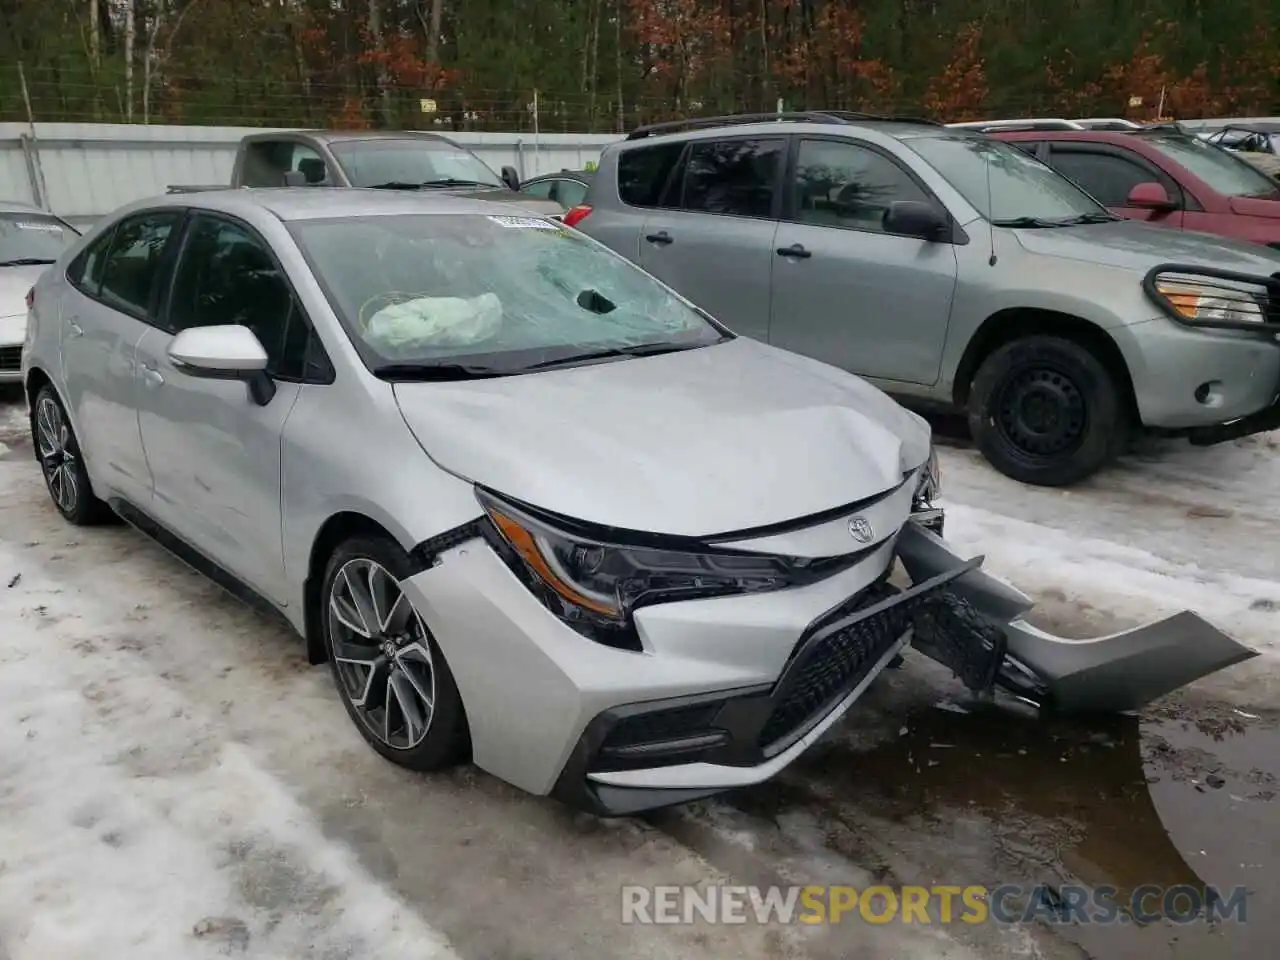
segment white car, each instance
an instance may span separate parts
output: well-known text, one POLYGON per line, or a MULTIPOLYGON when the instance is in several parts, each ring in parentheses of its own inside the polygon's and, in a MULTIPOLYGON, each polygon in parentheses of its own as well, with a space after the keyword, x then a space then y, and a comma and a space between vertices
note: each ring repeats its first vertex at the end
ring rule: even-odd
POLYGON ((79 238, 79 233, 67 223, 46 212, 25 204, 0 201, 0 383, 20 381, 20 360, 28 309, 27 296, 39 275, 79 238))

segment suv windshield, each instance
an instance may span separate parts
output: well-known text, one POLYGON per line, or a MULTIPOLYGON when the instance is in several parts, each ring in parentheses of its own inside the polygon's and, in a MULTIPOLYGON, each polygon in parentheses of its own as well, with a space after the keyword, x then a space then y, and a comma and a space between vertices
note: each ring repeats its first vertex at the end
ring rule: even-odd
POLYGON ((1020 149, 1004 142, 969 136, 916 136, 902 141, 930 164, 980 213, 994 223, 1083 222, 1093 219, 1114 219, 1100 204, 1064 177, 1020 149))
POLYGON ((424 138, 384 139, 374 138, 330 143, 330 148, 355 187, 369 187, 388 184, 411 186, 436 182, 468 184, 503 188, 503 182, 487 165, 465 148, 443 141, 424 138))
POLYGON ((446 379, 516 373, 532 368, 699 347, 727 337, 700 312, 636 266, 583 235, 543 218, 472 214, 400 214, 291 222, 290 228, 330 301, 370 367, 391 378, 446 379))
POLYGON ((79 235, 71 226, 56 218, 44 213, 7 213, 0 213, 0 266, 52 263, 70 246, 78 239, 79 235))
POLYGON ((1215 145, 1193 136, 1148 136, 1147 142, 1191 173, 1205 182, 1211 189, 1225 196, 1242 196, 1268 198, 1280 198, 1280 186, 1244 160, 1215 145))

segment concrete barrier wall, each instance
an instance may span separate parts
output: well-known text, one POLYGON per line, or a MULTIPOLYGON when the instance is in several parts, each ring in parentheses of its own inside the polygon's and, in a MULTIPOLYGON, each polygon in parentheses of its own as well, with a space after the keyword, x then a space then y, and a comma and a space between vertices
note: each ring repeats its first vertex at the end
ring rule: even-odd
MULTIPOLYGON (((78 224, 86 224, 127 202, 164 192, 169 184, 196 184, 229 183, 238 143, 245 134, 265 131, 261 128, 67 123, 36 123, 34 129, 22 123, 0 123, 0 199, 33 203, 78 224)), ((448 136, 467 146, 496 171, 504 165, 514 166, 524 178, 562 169, 580 169, 598 157, 602 147, 621 138, 617 135, 555 134, 449 132, 448 136)))

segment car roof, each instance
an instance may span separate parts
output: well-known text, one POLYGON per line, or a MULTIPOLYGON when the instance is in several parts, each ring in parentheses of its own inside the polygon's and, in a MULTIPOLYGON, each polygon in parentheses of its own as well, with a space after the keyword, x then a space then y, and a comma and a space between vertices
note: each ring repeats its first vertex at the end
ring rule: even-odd
POLYGON ((290 129, 288 130, 277 130, 247 135, 244 139, 248 141, 272 140, 285 136, 303 136, 327 143, 373 140, 415 140, 448 141, 446 134, 429 131, 401 130, 368 130, 354 129, 350 130, 290 129))
POLYGON ((438 194, 362 188, 302 187, 230 189, 155 197, 143 207, 179 206, 243 215, 262 209, 284 222, 330 218, 384 216, 403 214, 450 214, 539 216, 522 207, 502 202, 438 194))
POLYGON ((1276 133, 1280 132, 1280 122, 1243 122, 1239 123, 1229 123, 1223 126, 1218 132, 1232 131, 1234 130, 1258 133, 1276 133))
POLYGON ((5 214, 13 213, 36 214, 47 216, 56 216, 51 213, 31 204, 18 201, 10 201, 0 200, 0 213, 5 214))
POLYGON ((530 177, 522 182, 526 183, 540 181, 550 179, 577 179, 589 182, 594 178, 595 171, 562 169, 561 171, 541 174, 530 177))
POLYGON ((915 137, 948 135, 973 137, 978 135, 971 131, 946 127, 925 122, 912 122, 908 120, 864 120, 836 122, 789 120, 784 119, 747 123, 728 123, 717 126, 706 126, 675 130, 669 133, 657 132, 645 137, 621 141, 616 145, 628 148, 674 141, 682 142, 694 139, 722 139, 728 136, 743 137, 780 134, 836 135, 871 131, 899 139, 909 139, 915 137))
POLYGON ((1043 130, 1036 131, 1012 130, 997 130, 988 132, 994 138, 1013 141, 1018 140, 1038 140, 1049 139, 1069 141, 1100 142, 1121 145, 1131 144, 1153 135, 1191 137, 1188 133, 1169 127, 1156 128, 1150 127, 1133 130, 1043 130))

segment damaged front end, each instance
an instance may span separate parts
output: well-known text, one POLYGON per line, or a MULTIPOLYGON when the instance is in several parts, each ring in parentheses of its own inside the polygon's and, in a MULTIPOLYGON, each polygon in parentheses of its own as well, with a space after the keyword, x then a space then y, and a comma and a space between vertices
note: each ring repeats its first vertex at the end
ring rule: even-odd
POLYGON ((1189 610, 1144 626, 1096 638, 1074 640, 1049 633, 1022 619, 1035 603, 1029 597, 981 569, 982 558, 962 559, 941 536, 942 511, 918 502, 916 511, 898 536, 897 556, 912 582, 918 584, 964 568, 915 618, 911 647, 950 668, 972 692, 988 695, 998 688, 1039 709, 1063 713, 1095 713, 1134 710, 1193 681, 1258 655, 1189 610))

